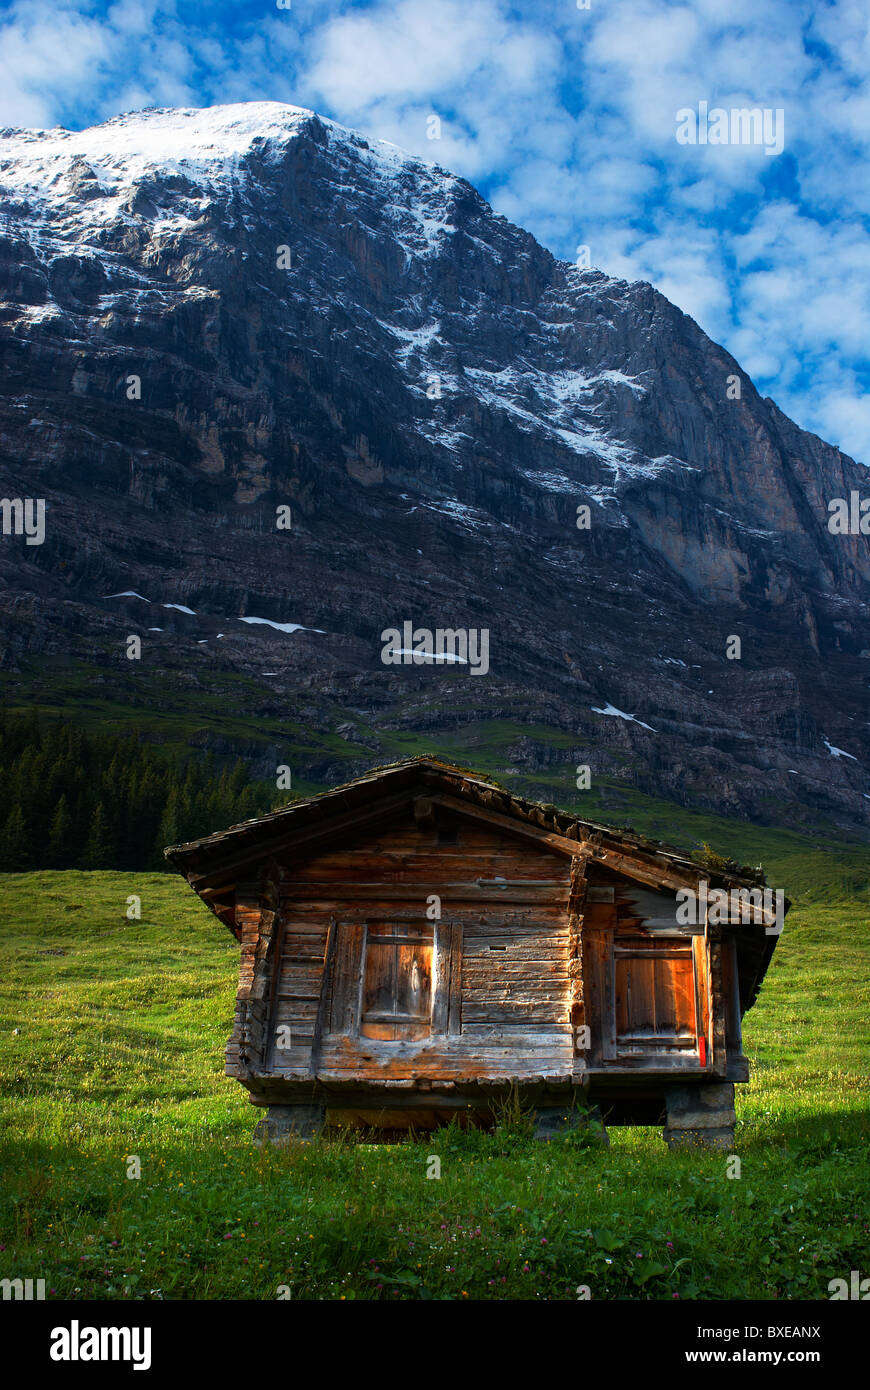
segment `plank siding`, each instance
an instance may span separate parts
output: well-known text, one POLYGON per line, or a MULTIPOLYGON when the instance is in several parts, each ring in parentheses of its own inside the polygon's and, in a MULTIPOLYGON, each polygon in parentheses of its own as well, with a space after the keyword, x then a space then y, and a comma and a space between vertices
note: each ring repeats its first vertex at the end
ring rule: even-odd
MULTIPOLYGON (((741 1050, 741 1015, 753 1003, 773 949, 760 922, 724 932, 713 922, 677 922, 675 892, 698 884, 702 870, 686 856, 635 835, 578 819, 552 806, 531 802, 438 759, 420 758, 374 770, 360 779, 165 853, 240 944, 239 986, 225 1064, 259 1106, 352 1105, 378 1125, 388 1100, 418 1117, 475 1107, 517 1082, 530 1104, 551 1108, 578 1087, 625 1123, 655 1123, 669 1081, 747 1080, 748 1063, 741 1050)), ((713 887, 749 886, 757 876, 703 870, 713 887)))
POLYGON ((358 837, 342 848, 281 860, 279 889, 283 934, 274 1001, 273 1036, 282 1024, 290 1028, 291 1047, 269 1050, 267 1068, 278 1076, 313 1067, 319 1074, 362 1077, 443 1076, 500 1066, 509 1074, 562 1074, 571 1064, 568 904, 571 864, 564 856, 489 827, 456 825, 454 841, 440 844, 438 829, 416 823, 408 818, 358 837), (365 922, 388 924, 414 919, 425 925, 427 900, 435 893, 441 900, 441 919, 436 924, 436 984, 431 1036, 410 1039, 359 1037, 359 979, 365 922), (336 922, 334 973, 316 1056, 311 1055, 323 987, 327 939, 332 919, 336 922))
POLYGON ((270 864, 268 905, 253 884, 240 885, 235 899, 243 956, 234 1032, 226 1055, 230 1074, 404 1084, 480 1079, 578 1079, 595 1072, 698 1067, 696 1032, 706 1034, 710 1063, 718 1069, 725 1053, 724 1022, 710 1035, 725 999, 717 950, 708 969, 705 937, 681 934, 675 921, 673 894, 638 885, 584 853, 569 857, 541 842, 513 837, 498 824, 454 821, 443 836, 443 819, 415 818, 410 804, 392 819, 306 853, 284 854, 270 864), (366 965, 369 939, 430 930, 433 978, 426 990, 428 1021, 422 1024, 399 1003, 372 1005, 372 990, 387 1001, 396 984, 387 955, 366 965), (434 895, 440 899, 441 919, 426 916, 434 895), (579 1040, 586 1024, 592 1041, 579 1040))

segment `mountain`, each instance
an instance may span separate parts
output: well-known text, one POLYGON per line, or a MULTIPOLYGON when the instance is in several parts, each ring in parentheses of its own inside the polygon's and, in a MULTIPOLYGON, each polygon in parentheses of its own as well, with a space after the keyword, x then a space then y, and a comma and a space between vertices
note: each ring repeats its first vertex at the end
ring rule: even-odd
POLYGON ((761 821, 867 827, 870 811, 868 708, 870 555, 867 536, 830 533, 828 502, 868 491, 867 470, 785 417, 720 346, 652 287, 562 263, 491 208, 464 179, 296 107, 256 102, 197 110, 145 110, 82 132, 5 130, 0 136, 0 341, 4 387, 0 418, 0 488, 5 498, 45 499, 45 543, 0 536, 1 676, 9 704, 36 703, 98 721, 142 723, 152 736, 226 753, 241 746, 260 774, 285 761, 302 783, 320 783, 417 746, 457 752, 562 801, 576 799, 576 766, 589 765, 593 783, 761 821), (405 625, 489 632, 488 670, 473 663, 384 664, 382 632, 405 625), (142 637, 141 659, 128 659, 128 636, 142 637))

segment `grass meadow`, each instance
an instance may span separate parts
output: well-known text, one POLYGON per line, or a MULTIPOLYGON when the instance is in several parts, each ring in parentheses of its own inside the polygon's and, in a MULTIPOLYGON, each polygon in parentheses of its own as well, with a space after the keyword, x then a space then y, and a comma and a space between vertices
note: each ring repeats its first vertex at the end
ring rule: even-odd
POLYGON ((737 1089, 739 1178, 728 1177, 728 1156, 669 1153, 657 1128, 612 1128, 610 1151, 586 1147, 578 1137, 536 1143, 521 1111, 504 1111, 493 1134, 451 1128, 397 1145, 363 1145, 342 1134, 283 1150, 257 1149, 250 1138, 258 1113, 239 1084, 223 1076, 223 1050, 231 1025, 239 948, 181 879, 162 874, 64 871, 0 875, 0 1277, 44 1278, 48 1297, 77 1299, 576 1300, 586 1287, 593 1299, 827 1299, 829 1280, 870 1273, 870 1165, 867 1158, 868 902, 865 853, 856 869, 843 857, 826 877, 815 860, 783 852, 774 882, 795 898, 759 1000, 744 1022, 753 1081, 737 1089), (130 894, 141 897, 141 920, 125 919, 130 894))

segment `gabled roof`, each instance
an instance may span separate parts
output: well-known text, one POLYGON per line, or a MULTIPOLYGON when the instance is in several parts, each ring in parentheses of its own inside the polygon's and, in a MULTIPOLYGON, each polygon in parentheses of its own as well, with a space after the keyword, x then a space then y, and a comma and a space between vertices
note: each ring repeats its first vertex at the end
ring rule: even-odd
MULTIPOLYGON (((539 842, 542 846, 568 855, 593 850, 593 858, 614 862, 614 856, 627 856, 665 887, 678 880, 678 886, 697 880, 700 866, 685 852, 628 831, 589 821, 549 804, 534 802, 506 790, 493 780, 428 754, 376 768, 349 782, 209 836, 165 849, 165 857, 193 883, 203 882, 230 866, 237 871, 301 840, 305 841, 366 819, 366 811, 383 809, 383 802, 400 804, 416 794, 428 795, 458 811, 497 821, 505 828, 539 842)), ((710 882, 722 886, 756 886, 760 879, 704 870, 710 882)))
MULTIPOLYGON (((572 813, 513 794, 487 777, 427 754, 376 768, 350 782, 189 843, 166 848, 164 855, 236 935, 232 901, 234 884, 258 878, 260 866, 282 852, 315 849, 342 834, 367 827, 407 809, 421 796, 451 813, 465 815, 537 843, 543 851, 587 858, 647 886, 670 891, 697 886, 701 877, 713 888, 753 888, 764 880, 704 867, 684 852, 640 835, 576 817, 572 813)), ((744 1012, 754 1001, 777 940, 757 924, 739 932, 741 1002, 744 1012)))

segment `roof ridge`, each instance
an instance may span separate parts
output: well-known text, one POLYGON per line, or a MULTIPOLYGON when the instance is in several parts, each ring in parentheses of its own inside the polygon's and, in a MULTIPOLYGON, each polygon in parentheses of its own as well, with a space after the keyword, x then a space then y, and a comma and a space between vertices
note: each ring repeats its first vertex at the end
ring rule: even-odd
MULTIPOLYGON (((473 806, 475 789, 489 791, 504 799, 504 810, 518 819, 538 825, 547 825, 566 838, 578 840, 578 849, 584 839, 607 837, 653 857, 696 868, 700 867, 690 852, 629 830, 584 819, 573 812, 548 803, 533 800, 509 789, 488 775, 452 762, 435 753, 421 753, 373 767, 346 782, 293 801, 264 814, 186 843, 168 846, 163 855, 178 868, 196 855, 209 852, 231 839, 252 839, 257 828, 296 818, 335 799, 339 799, 353 789, 380 782, 415 769, 454 779, 454 790, 471 792, 467 799, 473 806)), ((753 882, 738 873, 709 869, 709 873, 731 881, 753 882)))

